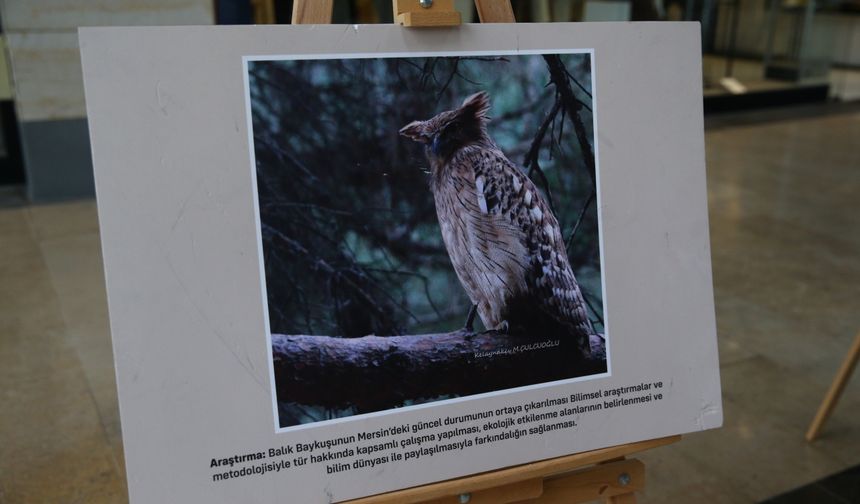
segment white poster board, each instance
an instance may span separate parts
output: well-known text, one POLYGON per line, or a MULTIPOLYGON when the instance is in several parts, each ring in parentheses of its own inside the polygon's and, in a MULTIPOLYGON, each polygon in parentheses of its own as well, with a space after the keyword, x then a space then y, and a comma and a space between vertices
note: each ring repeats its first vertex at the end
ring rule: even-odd
POLYGON ((707 219, 698 24, 597 24, 469 25, 451 29, 411 30, 393 26, 86 28, 80 34, 130 497, 133 502, 328 502, 349 499, 606 446, 717 427, 722 421, 707 219), (475 333, 459 330, 472 302, 479 304, 475 333), (464 205, 445 211, 446 200, 464 205))

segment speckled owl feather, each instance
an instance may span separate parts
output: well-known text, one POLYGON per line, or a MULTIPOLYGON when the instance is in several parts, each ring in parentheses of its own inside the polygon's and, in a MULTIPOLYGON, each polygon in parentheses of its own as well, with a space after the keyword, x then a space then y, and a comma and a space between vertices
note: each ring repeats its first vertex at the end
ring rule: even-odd
POLYGON ((516 329, 537 337, 562 334, 577 337, 583 347, 594 330, 588 318, 583 297, 569 262, 559 225, 544 197, 527 176, 507 158, 487 133, 489 98, 484 91, 467 98, 459 108, 441 113, 429 120, 412 122, 399 131, 404 135, 424 144, 432 172, 431 185, 443 239, 457 275, 486 327, 496 329, 516 329))

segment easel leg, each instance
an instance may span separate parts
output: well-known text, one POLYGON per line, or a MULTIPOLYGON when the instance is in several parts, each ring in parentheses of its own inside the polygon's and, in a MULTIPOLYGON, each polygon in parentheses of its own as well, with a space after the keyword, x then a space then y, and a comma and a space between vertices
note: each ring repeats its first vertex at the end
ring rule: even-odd
POLYGON ((606 500, 607 504, 636 504, 637 501, 635 493, 630 493, 626 494, 623 494, 610 497, 606 500))
POLYGON ((836 376, 806 434, 807 441, 812 441, 816 439, 821 429, 835 407, 860 357, 860 332, 857 333, 854 342, 836 376))

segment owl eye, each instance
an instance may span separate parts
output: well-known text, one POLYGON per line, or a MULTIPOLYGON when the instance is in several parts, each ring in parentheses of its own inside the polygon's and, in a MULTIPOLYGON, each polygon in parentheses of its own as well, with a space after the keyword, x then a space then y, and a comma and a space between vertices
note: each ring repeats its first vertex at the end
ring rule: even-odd
POLYGON ((430 146, 431 150, 435 155, 439 155, 439 149, 441 144, 440 135, 441 134, 438 134, 433 136, 430 146))

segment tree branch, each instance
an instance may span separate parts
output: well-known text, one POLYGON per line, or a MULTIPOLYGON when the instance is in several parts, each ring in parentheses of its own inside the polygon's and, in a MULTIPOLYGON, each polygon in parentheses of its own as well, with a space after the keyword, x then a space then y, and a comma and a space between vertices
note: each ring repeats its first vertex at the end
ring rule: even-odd
POLYGON ((594 153, 583 121, 580 115, 583 105, 576 97, 571 87, 566 69, 558 55, 543 55, 549 69, 551 81, 560 97, 567 113, 573 123, 580 148, 583 154, 585 164, 593 184, 596 180, 594 153))
POLYGON ((451 333, 380 337, 342 338, 323 336, 272 334, 275 381, 279 401, 333 408, 353 407, 360 413, 403 406, 407 400, 416 403, 440 398, 463 396, 599 373, 606 370, 604 342, 601 335, 590 336, 591 351, 584 356, 573 338, 541 341, 531 337, 494 332, 472 333, 462 330, 451 333))
POLYGON ((561 107, 561 100, 556 100, 551 110, 547 114, 538 129, 527 153, 524 158, 524 164, 529 170, 528 175, 530 179, 535 172, 539 175, 545 191, 551 210, 555 213, 554 203, 549 185, 549 181, 540 166, 538 160, 540 148, 548 128, 555 118, 561 107))
POLYGON ((595 195, 595 191, 593 189, 590 193, 588 198, 581 209, 577 219, 566 242, 566 249, 569 253, 571 245, 581 223, 583 219, 588 208, 593 200, 595 195))
POLYGON ((365 309, 369 310, 385 327, 395 327, 394 323, 390 318, 385 306, 378 303, 374 297, 351 275, 347 274, 348 270, 340 269, 333 266, 321 257, 317 257, 298 242, 280 232, 270 225, 262 224, 261 229, 265 236, 269 236, 276 240, 282 249, 290 251, 292 255, 303 259, 312 272, 318 272, 327 278, 332 278, 343 282, 355 295, 357 300, 361 302, 365 309))

